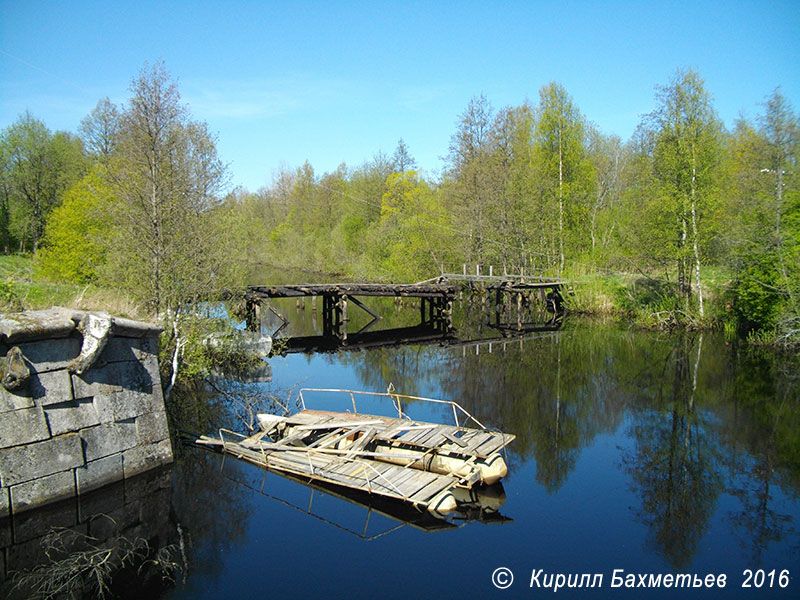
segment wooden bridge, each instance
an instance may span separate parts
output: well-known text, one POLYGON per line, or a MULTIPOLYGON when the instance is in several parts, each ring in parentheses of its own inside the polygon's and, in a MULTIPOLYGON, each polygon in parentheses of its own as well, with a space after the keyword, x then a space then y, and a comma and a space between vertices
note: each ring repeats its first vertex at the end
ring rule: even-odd
POLYGON ((362 283, 338 283, 334 284, 311 284, 264 286, 249 286, 246 293, 248 328, 255 328, 260 321, 260 305, 262 301, 274 298, 322 297, 323 335, 337 337, 343 341, 347 341, 348 301, 372 315, 374 321, 380 319, 379 315, 364 304, 358 297, 387 297, 418 298, 420 302, 420 310, 421 324, 435 330, 445 332, 452 328, 452 303, 458 290, 458 286, 441 283, 395 284, 362 283))
MULTIPOLYGON (((479 270, 476 275, 444 273, 436 278, 413 284, 351 283, 306 284, 265 286, 248 286, 246 293, 248 328, 255 330, 261 323, 261 302, 275 298, 287 298, 322 297, 323 338, 339 341, 333 344, 323 341, 322 345, 328 349, 353 342, 357 345, 385 345, 388 332, 376 332, 366 335, 368 329, 381 317, 358 298, 367 297, 419 298, 420 310, 420 324, 400 333, 404 339, 419 339, 452 332, 452 303, 464 286, 481 291, 484 303, 494 302, 495 326, 500 328, 510 315, 513 304, 517 307, 516 330, 528 330, 522 318, 523 307, 537 305, 553 314, 563 313, 564 303, 561 289, 565 282, 560 279, 526 278, 522 275, 481 275, 479 270), (372 316, 372 321, 359 331, 348 334, 348 306, 349 302, 372 316)), ((315 337, 297 341, 296 350, 307 351, 321 344, 315 337)), ((286 319, 269 307, 287 325, 286 319)))

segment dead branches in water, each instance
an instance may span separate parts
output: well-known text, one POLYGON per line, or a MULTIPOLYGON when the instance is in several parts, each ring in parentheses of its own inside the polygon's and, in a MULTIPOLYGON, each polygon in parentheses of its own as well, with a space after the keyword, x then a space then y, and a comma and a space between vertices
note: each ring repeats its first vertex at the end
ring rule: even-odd
MULTIPOLYGON (((172 545, 153 550, 146 539, 139 537, 133 539, 120 535, 102 541, 92 536, 67 528, 54 528, 40 541, 48 561, 43 564, 13 574, 13 593, 20 593, 21 597, 38 599, 95 597, 105 598, 110 594, 113 577, 124 569, 134 569, 138 577, 151 569, 165 580, 174 581, 175 572, 182 570, 181 565, 173 559, 176 549, 172 545)), ((114 520, 105 514, 98 517, 114 520)))

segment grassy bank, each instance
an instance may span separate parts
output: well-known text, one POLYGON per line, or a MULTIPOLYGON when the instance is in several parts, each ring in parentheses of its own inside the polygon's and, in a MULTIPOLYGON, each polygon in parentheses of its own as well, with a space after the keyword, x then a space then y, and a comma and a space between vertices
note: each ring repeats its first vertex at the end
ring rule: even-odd
POLYGON ((32 310, 48 308, 55 305, 84 310, 103 310, 115 315, 133 318, 148 318, 129 298, 116 290, 92 284, 83 286, 67 283, 54 283, 40 276, 37 272, 34 258, 28 254, 15 254, 13 255, 0 255, 0 312, 12 312, 22 310, 32 310))
POLYGON ((733 327, 733 319, 726 293, 730 280, 729 273, 723 269, 706 267, 702 281, 704 312, 701 316, 696 290, 692 299, 688 302, 679 294, 674 274, 656 274, 589 271, 575 271, 565 276, 570 282, 568 290, 568 304, 573 311, 588 315, 618 318, 635 326, 650 329, 667 329, 682 327, 696 329, 733 327))

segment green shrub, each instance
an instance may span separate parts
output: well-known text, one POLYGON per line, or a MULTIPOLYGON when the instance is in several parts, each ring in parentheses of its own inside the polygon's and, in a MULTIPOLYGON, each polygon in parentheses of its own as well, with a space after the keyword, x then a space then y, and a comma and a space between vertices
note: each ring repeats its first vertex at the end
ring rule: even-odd
POLYGON ((7 312, 13 312, 22 310, 22 303, 18 296, 14 282, 11 280, 0 281, 0 311, 7 312))
POLYGON ((91 173, 67 191, 62 204, 52 211, 45 231, 44 246, 38 256, 38 269, 43 275, 52 279, 84 284, 96 281, 98 276, 98 269, 105 261, 107 241, 109 230, 108 221, 103 216, 103 208, 110 200, 111 195, 106 185, 96 173, 91 173))

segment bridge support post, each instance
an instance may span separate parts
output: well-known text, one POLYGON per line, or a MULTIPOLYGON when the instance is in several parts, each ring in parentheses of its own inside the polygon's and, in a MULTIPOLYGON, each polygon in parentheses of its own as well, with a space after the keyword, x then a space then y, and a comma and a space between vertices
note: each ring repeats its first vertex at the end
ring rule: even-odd
POLYGON ((260 332, 261 325, 260 320, 260 302, 252 298, 248 298, 246 301, 245 317, 246 323, 246 328, 251 331, 260 332))
POLYGON ((339 329, 338 333, 343 342, 346 342, 347 338, 347 295, 342 295, 339 301, 338 312, 340 321, 339 322, 339 329))

